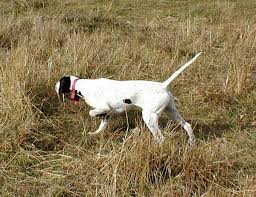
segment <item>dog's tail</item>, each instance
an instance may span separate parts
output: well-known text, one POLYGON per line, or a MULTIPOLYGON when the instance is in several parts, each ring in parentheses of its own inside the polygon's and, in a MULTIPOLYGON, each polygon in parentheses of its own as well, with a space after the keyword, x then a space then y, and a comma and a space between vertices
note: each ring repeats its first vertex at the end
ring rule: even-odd
POLYGON ((172 76, 162 83, 164 87, 168 87, 173 80, 185 69, 191 64, 195 61, 202 52, 201 52, 196 55, 188 62, 182 66, 176 71, 172 74, 172 76))

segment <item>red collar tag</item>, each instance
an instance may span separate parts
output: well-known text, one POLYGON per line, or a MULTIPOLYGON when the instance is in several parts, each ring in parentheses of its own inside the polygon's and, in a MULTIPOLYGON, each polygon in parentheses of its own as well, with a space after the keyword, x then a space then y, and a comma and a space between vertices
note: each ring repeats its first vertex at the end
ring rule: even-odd
POLYGON ((71 95, 70 99, 74 102, 75 106, 76 104, 77 106, 79 101, 75 99, 76 93, 75 87, 76 83, 79 79, 75 79, 73 82, 72 86, 71 95))

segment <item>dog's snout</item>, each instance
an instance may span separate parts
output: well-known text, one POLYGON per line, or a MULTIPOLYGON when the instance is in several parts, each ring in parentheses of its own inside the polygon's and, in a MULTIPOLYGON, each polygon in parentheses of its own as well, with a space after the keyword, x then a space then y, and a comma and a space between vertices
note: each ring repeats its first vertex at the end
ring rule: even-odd
MULTIPOLYGON (((61 101, 61 97, 60 99, 61 94, 59 90, 60 88, 60 81, 58 81, 55 86, 55 89, 57 96, 59 100, 60 101, 61 101)), ((64 100, 64 99, 63 98, 63 100, 64 100)))
POLYGON ((55 86, 55 90, 57 94, 61 93, 59 91, 60 85, 60 81, 58 81, 55 86))

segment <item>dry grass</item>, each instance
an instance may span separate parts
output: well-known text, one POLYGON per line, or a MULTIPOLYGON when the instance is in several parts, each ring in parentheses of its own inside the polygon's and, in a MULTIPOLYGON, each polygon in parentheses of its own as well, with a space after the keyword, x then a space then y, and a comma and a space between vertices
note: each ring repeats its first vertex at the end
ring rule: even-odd
POLYGON ((122 1, 42 0, 1 0, 0 5, 0 125, 0 176, 1 196, 256 196, 256 190, 256 128, 256 91, 255 75, 256 67, 256 4, 253 0, 243 1, 148 1, 126 0, 122 1), (116 79, 143 79, 161 81, 167 78, 178 66, 199 51, 203 51, 203 56, 170 86, 175 97, 178 109, 192 124, 198 140, 197 146, 191 149, 186 146, 187 135, 166 116, 161 119, 161 126, 166 139, 162 147, 156 145, 142 121, 139 113, 131 114, 127 122, 125 117, 116 119, 104 134, 94 137, 81 134, 97 129, 99 121, 88 117, 88 108, 83 102, 76 108, 68 99, 66 109, 58 103, 54 93, 54 83, 65 74, 74 74, 88 78, 106 77, 116 79))

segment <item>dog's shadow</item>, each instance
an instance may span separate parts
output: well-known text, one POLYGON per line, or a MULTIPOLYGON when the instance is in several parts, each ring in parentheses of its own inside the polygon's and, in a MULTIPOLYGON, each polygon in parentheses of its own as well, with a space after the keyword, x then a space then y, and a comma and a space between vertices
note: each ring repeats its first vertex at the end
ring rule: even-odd
MULTIPOLYGON (((204 141, 208 141, 217 137, 217 138, 221 138, 232 126, 232 125, 225 122, 223 123, 219 121, 213 121, 209 123, 202 123, 202 121, 198 120, 185 119, 192 126, 194 134, 195 135, 197 139, 204 141)), ((173 122, 171 118, 164 116, 159 119, 159 124, 161 127, 165 127, 171 120, 176 126, 177 124, 173 122)), ((176 129, 181 129, 180 125, 179 127, 176 127, 176 129)))
POLYGON ((202 140, 207 141, 214 138, 219 138, 223 137, 223 135, 229 131, 232 126, 231 125, 231 124, 224 123, 218 122, 213 122, 211 123, 206 124, 200 123, 195 123, 193 129, 195 134, 197 138, 202 140))
POLYGON ((142 120, 142 116, 140 111, 137 111, 133 112, 129 112, 126 114, 121 114, 118 116, 111 117, 111 118, 113 121, 110 126, 111 130, 120 132, 127 132, 125 131, 135 129, 142 120))
MULTIPOLYGON (((225 122, 215 121, 213 121, 209 123, 204 123, 200 120, 196 120, 186 119, 187 122, 191 124, 195 135, 197 139, 204 141, 208 141, 212 139, 224 137, 222 136, 232 128, 232 125, 225 122)), ((139 126, 140 127, 142 123, 144 126, 144 123, 141 116, 141 112, 137 112, 133 113, 129 113, 128 116, 128 124, 126 120, 127 117, 124 115, 116 120, 114 124, 111 125, 111 130, 115 131, 116 130, 123 132, 129 131, 139 126)), ((176 124, 170 117, 164 115, 159 118, 159 126, 163 132, 163 130, 165 130, 170 123, 174 125, 169 129, 180 130, 181 132, 181 127, 176 124)))

